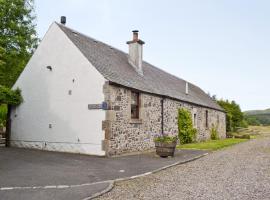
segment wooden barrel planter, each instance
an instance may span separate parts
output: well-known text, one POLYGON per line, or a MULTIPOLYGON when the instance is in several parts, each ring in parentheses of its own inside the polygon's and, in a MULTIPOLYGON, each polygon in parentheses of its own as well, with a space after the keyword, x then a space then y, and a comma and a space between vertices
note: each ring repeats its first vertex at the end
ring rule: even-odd
POLYGON ((155 144, 156 150, 156 154, 160 156, 161 157, 165 158, 169 156, 173 157, 174 155, 175 150, 177 143, 176 141, 168 143, 169 142, 157 142, 156 140, 155 144))

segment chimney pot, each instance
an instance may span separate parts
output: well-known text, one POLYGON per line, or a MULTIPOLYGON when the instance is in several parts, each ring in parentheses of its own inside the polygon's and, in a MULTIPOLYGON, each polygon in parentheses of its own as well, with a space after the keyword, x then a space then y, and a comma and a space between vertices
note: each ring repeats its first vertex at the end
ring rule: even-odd
POLYGON ((131 31, 133 32, 133 41, 138 41, 139 40, 138 37, 138 32, 140 31, 136 30, 131 31))
POLYGON ((61 24, 65 25, 66 23, 66 17, 65 16, 61 16, 60 23, 61 21, 61 24))

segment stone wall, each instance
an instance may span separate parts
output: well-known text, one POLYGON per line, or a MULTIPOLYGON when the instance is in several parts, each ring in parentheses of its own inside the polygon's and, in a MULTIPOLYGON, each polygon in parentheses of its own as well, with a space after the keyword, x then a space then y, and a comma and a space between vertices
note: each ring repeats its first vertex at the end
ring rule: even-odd
MULTIPOLYGON (((130 110, 131 94, 131 90, 126 88, 116 86, 106 83, 104 86, 104 90, 105 100, 108 104, 109 108, 106 112, 106 119, 103 123, 103 129, 105 132, 105 139, 103 142, 103 147, 108 156, 126 153, 150 150, 154 148, 153 138, 157 135, 161 135, 161 97, 144 93, 140 93, 140 117, 136 120, 131 118, 130 110)), ((164 133, 172 135, 178 135, 177 115, 178 113, 178 108, 185 107, 192 113, 192 117, 196 113, 196 127, 198 131, 197 141, 205 140, 210 138, 210 130, 212 126, 217 126, 221 138, 225 137, 225 113, 206 108, 200 107, 166 98, 164 99, 164 133), (205 113, 208 109, 208 128, 205 127, 206 124, 205 113)))
POLYGON ((170 99, 165 99, 164 102, 164 133, 176 135, 178 134, 178 123, 177 125, 178 117, 178 109, 183 107, 187 109, 191 112, 193 120, 193 124, 196 129, 197 127, 197 141, 201 141, 209 139, 210 137, 211 128, 213 127, 217 128, 219 135, 220 138, 225 138, 226 136, 226 130, 225 113, 211 109, 192 105, 187 103, 177 101, 170 99), (206 111, 208 111, 208 127, 206 127, 206 111), (196 118, 194 121, 194 114, 196 114, 196 118))

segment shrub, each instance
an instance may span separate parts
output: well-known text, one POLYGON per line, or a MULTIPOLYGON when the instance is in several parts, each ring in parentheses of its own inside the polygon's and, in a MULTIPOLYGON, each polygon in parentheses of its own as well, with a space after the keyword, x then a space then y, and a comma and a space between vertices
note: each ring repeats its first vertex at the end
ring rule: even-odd
POLYGON ((3 105, 5 104, 1 105, 0 106, 0 128, 4 127, 6 123, 7 111, 7 105, 3 105))
POLYGON ((182 144, 184 144, 194 142, 196 137, 197 131, 195 128, 193 128, 191 113, 187 110, 183 108, 182 108, 178 110, 178 132, 181 145, 182 144))
POLYGON ((250 139, 251 138, 249 134, 245 134, 243 135, 234 135, 234 138, 243 139, 250 139))
POLYGON ((155 138, 154 141, 156 142, 171 143, 178 141, 177 140, 177 136, 159 136, 155 138))
POLYGON ((218 140, 219 139, 219 135, 216 127, 212 126, 211 131, 211 137, 210 135, 211 140, 218 140))
POLYGON ((231 132, 227 132, 226 135, 227 138, 233 138, 233 133, 231 132))
POLYGON ((0 104, 6 104, 15 105, 19 105, 23 100, 22 96, 21 95, 21 90, 17 88, 16 90, 12 90, 6 87, 0 85, 0 104))

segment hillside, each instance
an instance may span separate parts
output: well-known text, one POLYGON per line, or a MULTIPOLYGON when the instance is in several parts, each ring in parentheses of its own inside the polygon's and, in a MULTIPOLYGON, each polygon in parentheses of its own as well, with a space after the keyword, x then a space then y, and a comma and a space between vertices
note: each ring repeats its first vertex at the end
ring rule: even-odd
POLYGON ((270 125, 270 109, 265 109, 267 110, 254 110, 246 111, 244 112, 246 120, 247 120, 250 125, 260 125, 258 124, 266 125, 270 125))
POLYGON ((252 115, 263 114, 270 114, 270 107, 269 109, 261 110, 253 110, 245 111, 244 113, 248 115, 252 115))

